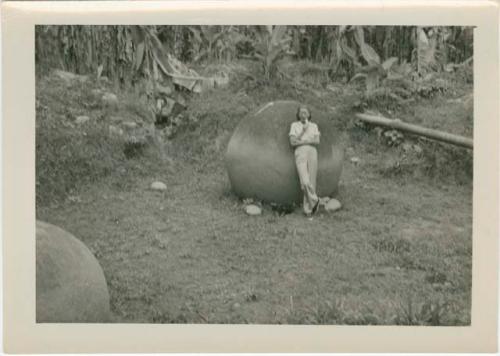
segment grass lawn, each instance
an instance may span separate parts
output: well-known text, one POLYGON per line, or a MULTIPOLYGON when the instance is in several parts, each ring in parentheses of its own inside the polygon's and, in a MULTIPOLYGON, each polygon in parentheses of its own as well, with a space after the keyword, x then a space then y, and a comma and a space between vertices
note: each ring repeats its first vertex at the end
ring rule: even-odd
MULTIPOLYGON (((158 160, 144 156, 128 159, 126 168, 112 168, 104 178, 82 184, 67 198, 54 202, 37 204, 37 218, 59 226, 74 234, 88 246, 100 262, 108 283, 115 322, 130 323, 383 324, 470 325, 472 242, 472 183, 459 174, 471 164, 459 150, 416 139, 410 141, 423 147, 423 153, 413 155, 401 147, 391 148, 384 145, 374 132, 357 128, 349 122, 343 122, 346 157, 337 199, 344 205, 340 211, 330 214, 323 211, 311 221, 304 218, 299 208, 291 214, 281 215, 265 205, 261 216, 246 216, 241 200, 232 195, 223 162, 225 145, 238 120, 257 104, 270 98, 263 91, 254 97, 226 90, 201 97, 198 103, 198 113, 203 113, 202 123, 172 140, 168 147, 168 159, 158 160), (148 188, 157 179, 168 184, 165 192, 152 191, 148 188), (351 157, 359 157, 359 164, 350 163, 351 157)), ((421 104, 407 114, 417 122, 454 122, 451 132, 463 134, 464 115, 458 104, 450 104, 444 99, 421 104)), ((299 97, 304 101, 340 107, 343 97, 330 92, 326 97, 299 97)), ((269 100, 279 99, 280 92, 269 100)))
POLYGON ((141 175, 130 177, 125 187, 121 182, 103 181, 80 192, 80 202, 67 201, 59 206, 37 210, 39 218, 63 227, 77 236, 92 249, 103 267, 110 289, 113 310, 117 322, 203 323, 298 323, 397 324, 430 323, 461 325, 470 323, 472 224, 471 188, 463 186, 437 185, 387 179, 374 172, 370 166, 346 164, 338 198, 343 204, 343 209, 333 214, 323 212, 310 221, 304 218, 298 208, 294 213, 281 216, 266 206, 262 216, 250 217, 244 213, 241 202, 231 194, 223 163, 219 161, 201 171, 196 164, 180 162, 156 171, 150 180, 141 175), (165 193, 150 191, 149 186, 154 179, 161 179, 169 186, 165 193))

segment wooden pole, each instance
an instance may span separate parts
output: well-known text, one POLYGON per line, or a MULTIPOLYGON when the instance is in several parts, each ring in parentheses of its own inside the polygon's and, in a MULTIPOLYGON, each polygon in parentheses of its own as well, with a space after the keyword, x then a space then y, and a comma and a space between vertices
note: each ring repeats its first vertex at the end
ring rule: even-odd
POLYGON ((399 120, 394 120, 386 118, 385 117, 359 113, 355 116, 363 121, 375 125, 387 127, 407 132, 435 140, 448 143, 466 148, 473 149, 473 140, 469 138, 440 131, 406 123, 399 120))

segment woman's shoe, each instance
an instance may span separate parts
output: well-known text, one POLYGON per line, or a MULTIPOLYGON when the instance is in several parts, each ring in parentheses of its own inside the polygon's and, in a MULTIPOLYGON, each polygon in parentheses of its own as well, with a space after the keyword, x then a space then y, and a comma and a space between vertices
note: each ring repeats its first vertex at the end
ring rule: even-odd
POLYGON ((317 203, 315 205, 312 209, 312 213, 314 214, 318 211, 320 204, 320 200, 318 199, 317 203))

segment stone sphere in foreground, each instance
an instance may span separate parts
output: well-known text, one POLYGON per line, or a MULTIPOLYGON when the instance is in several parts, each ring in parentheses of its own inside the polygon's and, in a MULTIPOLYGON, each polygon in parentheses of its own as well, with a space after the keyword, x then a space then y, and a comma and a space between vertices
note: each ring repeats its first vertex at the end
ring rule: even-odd
POLYGON ((84 323, 109 322, 111 317, 108 290, 104 274, 97 260, 86 246, 72 235, 58 227, 38 220, 36 226, 36 319, 38 323, 51 322, 73 322, 84 323))
MULTIPOLYGON (((277 101, 266 104, 245 118, 238 125, 229 142, 226 154, 226 166, 233 191, 241 198, 254 198, 271 203, 286 204, 301 203, 303 197, 295 164, 293 149, 289 142, 289 135, 290 125, 296 120, 296 113, 300 103, 293 101, 277 101)), ((342 169, 343 151, 337 144, 339 134, 334 128, 329 117, 311 108, 312 120, 318 125, 321 135, 320 144, 318 148, 318 165, 317 192, 319 196, 332 196, 337 190, 342 169)))

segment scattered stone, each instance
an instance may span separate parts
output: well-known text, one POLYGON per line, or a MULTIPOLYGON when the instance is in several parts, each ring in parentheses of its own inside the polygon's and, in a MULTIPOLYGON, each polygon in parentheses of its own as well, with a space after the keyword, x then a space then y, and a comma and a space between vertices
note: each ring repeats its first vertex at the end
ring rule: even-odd
POLYGON ((128 122, 122 122, 122 126, 127 129, 130 130, 136 129, 138 126, 139 125, 135 122, 131 121, 126 121, 128 122))
POLYGON ((166 184, 162 182, 158 181, 156 181, 151 184, 151 189, 154 190, 161 191, 165 191, 167 188, 166 184))
POLYGON ((334 212, 338 210, 342 207, 341 203, 338 200, 334 199, 330 199, 325 205, 325 210, 329 212, 334 212))
POLYGON ((262 210, 259 206, 252 204, 245 206, 245 211, 248 215, 255 216, 260 215, 262 214, 262 210))
POLYGON ((102 100, 105 106, 118 106, 118 99, 116 95, 112 93, 106 92, 108 93, 104 93, 102 97, 102 100))
POLYGON ((449 99, 445 102, 455 104, 459 104, 463 102, 463 99, 461 98, 453 98, 449 99))
POLYGON ((117 127, 113 125, 110 125, 109 128, 109 134, 112 136, 123 136, 124 133, 122 129, 117 127))
POLYGON ((360 160, 360 158, 358 157, 353 157, 350 159, 351 163, 352 163, 356 165, 359 164, 360 160))
POLYGON ((240 304, 239 303, 235 303, 232 305, 232 309, 235 310, 240 308, 240 304))
POLYGON ((41 221, 36 221, 36 322, 41 323, 102 323, 109 322, 111 318, 110 299, 106 281, 102 268, 90 249, 74 236, 58 227, 41 221))
POLYGON ((87 76, 79 75, 69 72, 61 70, 57 70, 53 71, 54 75, 63 80, 68 84, 70 84, 75 81, 85 82, 89 79, 88 78, 87 76))
POLYGON ((75 122, 77 125, 81 125, 89 121, 91 119, 87 116, 78 116, 75 121, 75 122))
POLYGON ((330 200, 332 198, 328 197, 320 197, 319 196, 320 204, 325 206, 330 200))

